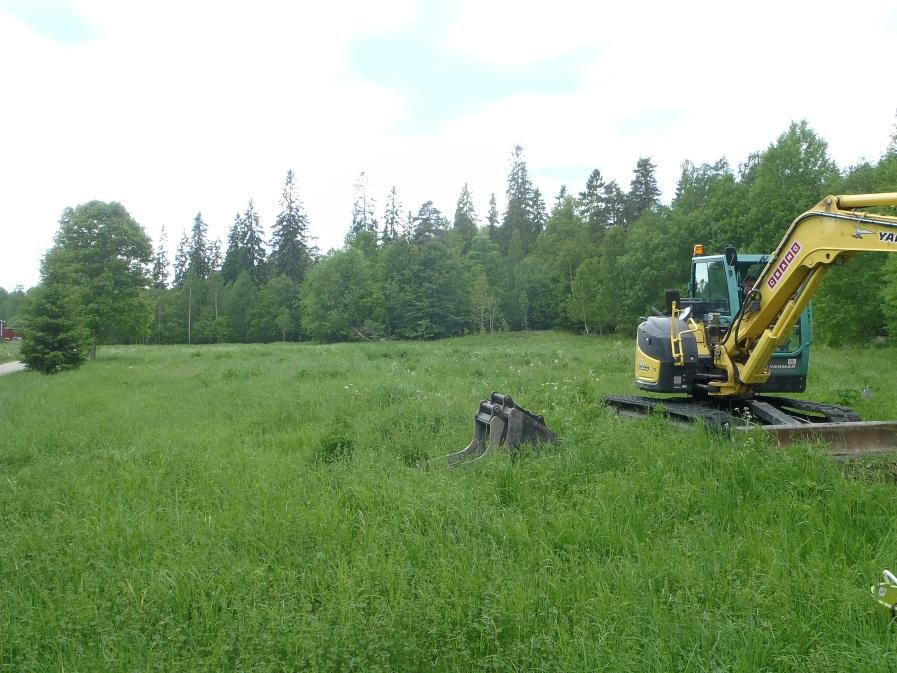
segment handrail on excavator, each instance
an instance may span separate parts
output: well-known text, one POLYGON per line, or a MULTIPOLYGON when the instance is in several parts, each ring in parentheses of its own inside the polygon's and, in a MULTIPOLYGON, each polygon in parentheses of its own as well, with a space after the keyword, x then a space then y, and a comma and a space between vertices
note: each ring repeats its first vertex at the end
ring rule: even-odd
POLYGON ((889 193, 867 194, 845 195, 839 195, 834 197, 836 201, 836 207, 840 209, 850 209, 879 206, 897 206, 897 192, 889 193))

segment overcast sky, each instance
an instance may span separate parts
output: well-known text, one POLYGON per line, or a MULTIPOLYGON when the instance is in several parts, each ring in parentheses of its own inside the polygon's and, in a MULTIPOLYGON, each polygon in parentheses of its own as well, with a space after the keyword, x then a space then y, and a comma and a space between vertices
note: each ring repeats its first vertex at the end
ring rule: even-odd
POLYGON ((349 226, 354 183, 365 170, 380 214, 389 188, 394 185, 407 211, 430 199, 450 217, 463 184, 468 182, 481 215, 494 191, 502 209, 511 148, 522 144, 531 174, 550 205, 561 183, 577 193, 594 167, 626 189, 639 156, 655 161, 665 203, 671 198, 682 161, 711 162, 723 156, 735 167, 752 151, 765 149, 793 120, 805 119, 829 144, 831 155, 842 168, 881 155, 893 130, 896 106, 897 4, 886 0, 842 2, 652 2, 413 1, 218 2, 97 0, 0 0, 0 288, 38 283, 40 258, 51 244, 63 208, 95 199, 120 201, 156 242, 163 224, 168 232, 170 259, 179 236, 198 211, 223 242, 236 212, 254 198, 268 237, 286 170, 292 168, 319 248, 339 247, 349 226))

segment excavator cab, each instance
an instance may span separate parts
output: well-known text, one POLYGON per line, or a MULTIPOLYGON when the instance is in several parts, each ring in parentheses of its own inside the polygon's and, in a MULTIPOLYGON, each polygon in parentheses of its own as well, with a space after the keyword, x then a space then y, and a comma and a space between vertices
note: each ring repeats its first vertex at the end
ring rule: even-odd
MULTIPOLYGON (((768 262, 768 256, 755 254, 736 254, 732 248, 728 254, 708 255, 698 254, 693 257, 689 289, 689 298, 681 301, 682 308, 692 306, 693 317, 708 326, 711 338, 723 339, 768 262)), ((769 362, 770 376, 767 382, 756 387, 757 392, 805 392, 809 364, 810 336, 810 311, 809 306, 801 315, 788 341, 775 352, 769 362)), ((702 251, 699 245, 696 252, 702 251)))

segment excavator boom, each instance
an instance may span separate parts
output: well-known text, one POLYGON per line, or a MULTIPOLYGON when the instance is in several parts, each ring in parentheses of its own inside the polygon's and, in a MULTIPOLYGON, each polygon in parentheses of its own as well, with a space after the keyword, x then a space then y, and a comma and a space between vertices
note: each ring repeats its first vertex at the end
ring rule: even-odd
POLYGON ((864 212, 855 209, 876 206, 897 206, 897 192, 865 195, 829 196, 795 219, 746 298, 726 337, 718 346, 714 354, 715 365, 726 373, 726 380, 711 382, 712 394, 724 397, 740 397, 749 394, 752 385, 764 383, 769 377, 768 362, 777 345, 783 343, 820 285, 826 273, 833 265, 843 263, 856 254, 866 252, 897 252, 897 217, 864 212))

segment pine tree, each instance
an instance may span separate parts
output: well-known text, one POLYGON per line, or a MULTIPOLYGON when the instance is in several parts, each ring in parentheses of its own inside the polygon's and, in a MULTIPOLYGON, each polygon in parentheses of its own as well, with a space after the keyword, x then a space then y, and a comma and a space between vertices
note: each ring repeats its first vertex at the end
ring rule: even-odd
POLYGON ((187 271, 202 279, 206 278, 211 272, 211 268, 209 246, 207 239, 207 225, 202 219, 201 212, 198 212, 194 219, 189 243, 187 271))
POLYGON ((638 221, 644 213, 655 208, 659 203, 660 192, 655 175, 656 166, 650 162, 650 158, 640 158, 633 172, 633 178, 630 185, 630 189, 626 197, 626 208, 624 214, 626 224, 631 225, 638 221))
POLYGON ((280 203, 282 207, 273 227, 269 262, 272 272, 284 274, 297 284, 301 283, 310 264, 310 257, 307 241, 308 219, 303 206, 296 193, 293 171, 289 170, 287 174, 280 203))
POLYGON ((157 289, 166 289, 169 272, 169 264, 166 251, 167 237, 164 225, 161 230, 158 244, 153 257, 153 265, 152 269, 153 287, 157 289))
POLYGON ((381 234, 381 243, 385 244, 398 238, 402 228, 402 224, 400 221, 401 204, 398 199, 395 186, 393 186, 387 198, 387 203, 383 218, 383 226, 381 234))
POLYGON ((173 283, 175 287, 180 287, 184 281, 188 272, 189 262, 190 241, 185 230, 183 232, 178 245, 175 257, 174 266, 174 276, 173 283))
POLYGON ((413 242, 418 243, 441 237, 448 230, 448 222, 441 212, 434 206, 432 201, 427 201, 420 206, 418 213, 414 216, 413 223, 414 228, 412 238, 413 242))
POLYGON ((453 229, 460 236, 464 243, 462 250, 462 254, 466 255, 470 249, 477 230, 476 215, 470 192, 467 183, 465 183, 457 202, 454 218, 453 229))

